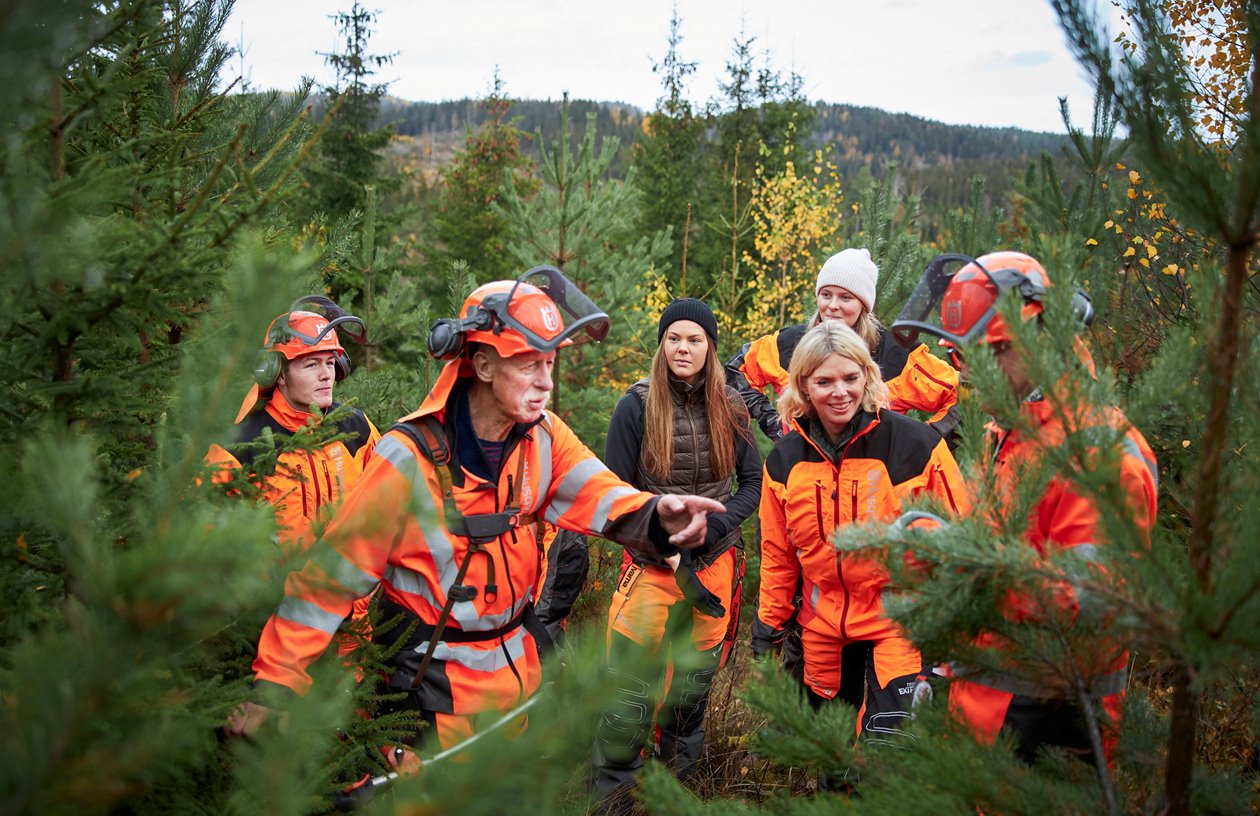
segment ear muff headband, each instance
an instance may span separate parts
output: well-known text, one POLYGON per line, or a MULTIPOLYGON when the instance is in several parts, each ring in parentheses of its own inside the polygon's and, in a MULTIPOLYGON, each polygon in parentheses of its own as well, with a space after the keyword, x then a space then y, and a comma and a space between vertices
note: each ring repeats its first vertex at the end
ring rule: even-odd
POLYGON ((440 318, 431 325, 427 339, 427 349, 434 358, 441 360, 450 360, 458 356, 463 350, 467 333, 476 330, 483 331, 493 329, 495 322, 494 313, 478 304, 466 318, 440 318))
MULTIPOLYGON (((255 382, 262 388, 267 389, 275 386, 282 371, 285 359, 282 353, 264 350, 257 354, 253 373, 255 382)), ((334 352, 334 382, 341 382, 352 374, 352 364, 350 358, 343 353, 334 352)))

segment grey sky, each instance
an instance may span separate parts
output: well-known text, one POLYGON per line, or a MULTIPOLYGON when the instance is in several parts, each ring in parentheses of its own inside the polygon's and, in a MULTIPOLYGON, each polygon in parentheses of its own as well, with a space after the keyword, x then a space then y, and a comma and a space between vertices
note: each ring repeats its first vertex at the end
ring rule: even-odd
MULTIPOLYGON (((803 74, 809 99, 872 106, 946 122, 1063 131, 1056 99, 1068 96, 1077 125, 1087 125, 1092 102, 1091 86, 1069 54, 1048 0, 741 0, 676 0, 683 23, 682 57, 699 63, 690 85, 690 97, 699 102, 714 94, 740 27, 757 38, 755 49, 768 49, 774 66, 803 74)), ((414 101, 483 96, 497 65, 511 97, 558 98, 565 90, 575 97, 625 101, 649 110, 661 91, 650 65, 665 54, 672 0, 609 3, 595 0, 466 0, 438 3, 366 0, 364 6, 380 11, 370 50, 374 53, 399 52, 394 63, 380 74, 393 95, 414 101)), ((350 0, 239 0, 224 36, 246 50, 240 67, 255 87, 292 87, 303 74, 328 82, 332 78, 318 53, 340 47, 331 15, 349 8, 350 0)))

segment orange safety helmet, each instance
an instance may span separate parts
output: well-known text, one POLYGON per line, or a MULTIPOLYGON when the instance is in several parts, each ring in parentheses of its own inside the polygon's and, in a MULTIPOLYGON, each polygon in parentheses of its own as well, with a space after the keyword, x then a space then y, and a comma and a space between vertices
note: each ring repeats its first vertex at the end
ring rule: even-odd
MULTIPOLYGON (((891 330, 898 343, 911 348, 917 344, 920 333, 925 332, 942 338, 942 345, 961 347, 977 342, 990 344, 1011 340, 1011 335, 997 307, 1002 291, 1015 290, 1022 298, 1021 317, 1025 322, 1043 313, 1043 297, 1052 282, 1041 263, 1027 254, 1013 251, 998 251, 975 258, 954 254, 942 254, 932 260, 891 330), (929 323, 925 320, 939 302, 940 308, 940 324, 929 323)), ((1093 312, 1088 294, 1082 288, 1074 296, 1073 307, 1081 324, 1087 326, 1092 322, 1093 312)))
POLYGON ((340 342, 336 329, 340 328, 351 339, 360 344, 366 340, 366 329, 363 320, 344 311, 328 298, 321 296, 307 296, 296 301, 290 311, 275 318, 270 324, 264 337, 264 345, 257 358, 254 373, 256 381, 261 388, 269 388, 275 385, 285 360, 291 361, 304 355, 321 352, 333 352, 335 356, 335 381, 344 380, 351 372, 349 357, 340 342))
POLYGON ((572 338, 579 330, 585 330, 586 339, 603 340, 609 328, 609 318, 556 268, 544 266, 529 270, 517 280, 499 280, 482 285, 471 293, 462 306, 459 319, 437 319, 429 331, 428 350, 437 359, 452 359, 464 349, 467 343, 480 343, 491 346, 504 358, 535 350, 548 352, 575 342, 572 338), (565 313, 571 320, 566 327, 565 313))

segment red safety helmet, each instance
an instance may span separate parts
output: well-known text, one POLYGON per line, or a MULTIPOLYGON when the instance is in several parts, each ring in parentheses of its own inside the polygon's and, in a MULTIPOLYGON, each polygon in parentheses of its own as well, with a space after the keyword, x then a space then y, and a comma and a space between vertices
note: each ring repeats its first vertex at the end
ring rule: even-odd
MULTIPOLYGON (((999 251, 976 258, 954 254, 939 255, 931 261, 900 315, 890 328, 897 341, 910 349, 917 345, 920 333, 925 332, 940 337, 943 345, 959 347, 978 342, 989 344, 1012 340, 998 307, 998 301, 1003 291, 1013 290, 1022 297, 1021 318, 1026 321, 1042 313, 1044 296, 1051 283, 1044 267, 1034 258, 1021 252, 999 251), (925 321, 939 302, 940 308, 940 324, 925 321)), ((1073 299, 1073 308, 1081 324, 1087 326, 1092 322, 1093 311, 1088 294, 1080 289, 1073 299)))
POLYGON ((534 351, 548 352, 583 339, 602 340, 609 330, 609 318, 556 268, 544 266, 529 270, 516 281, 502 280, 484 284, 471 293, 462 306, 459 318, 436 320, 429 332, 428 349, 437 359, 450 359, 458 355, 468 343, 482 343, 493 347, 503 357, 534 351), (586 335, 573 338, 580 331, 586 335))

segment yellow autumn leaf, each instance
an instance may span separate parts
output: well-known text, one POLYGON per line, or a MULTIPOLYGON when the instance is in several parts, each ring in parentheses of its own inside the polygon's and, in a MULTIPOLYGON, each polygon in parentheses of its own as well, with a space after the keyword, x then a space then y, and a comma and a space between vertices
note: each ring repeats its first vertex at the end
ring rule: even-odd
POLYGON ((1138 172, 1134 170, 1129 170, 1128 177, 1131 185, 1138 185, 1140 182, 1140 176, 1138 172))
POLYGON ((1134 247, 1130 246, 1126 248, 1126 249, 1122 257, 1130 257, 1134 255, 1135 251, 1134 247))
POLYGON ((1099 243, 1093 238, 1090 238, 1085 242, 1087 246, 1095 246, 1099 243))
POLYGON ((1147 258, 1153 257, 1158 253, 1157 247, 1153 244, 1147 242, 1146 247, 1147 258))
POLYGON ((1114 225, 1114 221, 1109 219, 1109 220, 1105 222, 1104 227, 1106 229, 1111 229, 1114 225))
POLYGON ((1129 187, 1126 194, 1130 200, 1136 199, 1137 195, 1136 191, 1133 187, 1129 187))
POLYGON ((1162 274, 1169 275, 1175 275, 1179 272, 1179 268, 1177 264, 1169 264, 1161 270, 1162 274))
POLYGON ((1184 448, 1188 448, 1191 444, 1190 440, 1187 439, 1182 441, 1182 447, 1184 448))
POLYGON ((1147 258, 1140 258, 1139 262, 1143 267, 1150 268, 1150 263, 1147 258))

